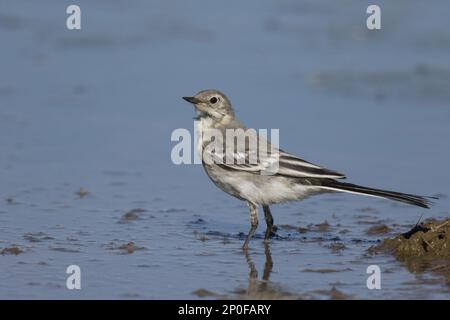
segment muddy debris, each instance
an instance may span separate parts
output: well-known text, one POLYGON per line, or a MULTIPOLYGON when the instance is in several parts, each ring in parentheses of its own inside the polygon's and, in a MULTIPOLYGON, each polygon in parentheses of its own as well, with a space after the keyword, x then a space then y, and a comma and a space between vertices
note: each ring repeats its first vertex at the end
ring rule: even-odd
POLYGON ((307 228, 303 227, 299 227, 298 230, 299 233, 306 233, 310 230, 307 228))
POLYGON ((202 288, 195 290, 192 294, 200 298, 218 299, 225 300, 296 300, 305 299, 302 296, 293 294, 282 289, 271 283, 261 283, 257 281, 251 285, 247 288, 238 288, 234 290, 229 294, 220 294, 210 291, 206 289, 202 288))
POLYGON ((306 227, 298 227, 293 225, 287 224, 285 224, 279 225, 280 228, 286 230, 291 231, 296 231, 300 233, 317 232, 326 232, 330 230, 331 228, 330 224, 326 221, 326 220, 318 224, 310 224, 306 227))
POLYGON ((305 299, 305 297, 285 290, 278 285, 271 283, 266 283, 255 283, 254 286, 247 288, 240 288, 233 291, 233 295, 227 298, 234 300, 300 300, 305 299))
POLYGON ((398 261, 405 263, 409 271, 413 273, 421 273, 430 271, 444 278, 447 284, 450 285, 450 219, 440 221, 431 219, 416 225, 409 231, 396 236, 397 237, 384 239, 381 243, 368 249, 370 253, 374 254, 381 253, 388 253, 394 255, 398 261))
POLYGON ((146 250, 146 248, 141 246, 137 246, 134 242, 129 242, 129 243, 122 245, 116 248, 123 254, 131 254, 139 250, 146 250))
POLYGON ((1 255, 18 255, 24 252, 24 251, 17 246, 16 245, 12 245, 12 246, 1 249, 0 252, 1 255))
POLYGON ((91 194, 89 193, 91 192, 89 192, 82 187, 80 187, 80 189, 76 192, 75 193, 80 199, 85 197, 91 194))
POLYGON ((369 229, 367 229, 366 233, 369 235, 380 235, 385 234, 391 232, 391 228, 384 224, 381 224, 370 227, 369 229))
POLYGON ((147 211, 144 209, 139 208, 135 208, 127 212, 122 216, 118 222, 120 224, 126 224, 136 220, 140 220, 143 213, 147 211))
POLYGON ((334 286, 329 290, 319 290, 313 291, 316 293, 327 297, 331 300, 347 300, 355 298, 351 295, 346 294, 335 287, 334 286))
POLYGON ((200 298, 210 297, 214 297, 218 298, 221 296, 213 292, 203 288, 201 288, 192 292, 192 294, 200 298))
POLYGON ((324 246, 330 249, 332 253, 339 253, 347 248, 344 243, 334 243, 324 246))
POLYGON ((325 220, 324 222, 317 224, 316 223, 313 227, 309 228, 314 231, 321 232, 325 232, 330 230, 330 224, 325 220))
POLYGON ((278 226, 281 227, 279 228, 289 231, 297 231, 301 233, 304 233, 308 231, 308 229, 306 228, 298 227, 293 225, 287 224, 282 224, 278 226))
POLYGON ((119 244, 115 241, 103 245, 101 246, 107 250, 115 251, 116 253, 121 255, 132 254, 137 251, 146 251, 149 249, 148 248, 141 246, 136 245, 133 241, 128 242, 124 243, 121 240, 121 244, 119 244))

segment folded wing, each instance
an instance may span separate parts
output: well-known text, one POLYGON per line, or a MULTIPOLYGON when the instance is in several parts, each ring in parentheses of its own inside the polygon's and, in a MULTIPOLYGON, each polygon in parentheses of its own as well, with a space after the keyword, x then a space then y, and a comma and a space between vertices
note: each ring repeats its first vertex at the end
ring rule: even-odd
POLYGON ((237 148, 228 148, 224 147, 224 154, 209 154, 209 157, 213 159, 215 163, 226 169, 242 171, 257 174, 275 174, 290 177, 308 177, 321 178, 344 179, 345 175, 335 171, 327 169, 318 165, 306 161, 296 156, 271 146, 269 142, 265 142, 265 147, 262 151, 260 147, 262 144, 258 144, 259 148, 250 148, 247 143, 244 150, 237 151, 237 148))

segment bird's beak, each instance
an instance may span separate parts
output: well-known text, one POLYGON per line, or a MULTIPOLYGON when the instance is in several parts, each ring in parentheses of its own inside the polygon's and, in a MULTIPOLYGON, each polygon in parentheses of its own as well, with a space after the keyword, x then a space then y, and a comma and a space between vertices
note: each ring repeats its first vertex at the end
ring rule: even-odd
POLYGON ((182 97, 184 100, 188 102, 193 104, 197 104, 201 102, 198 98, 192 97, 182 97))

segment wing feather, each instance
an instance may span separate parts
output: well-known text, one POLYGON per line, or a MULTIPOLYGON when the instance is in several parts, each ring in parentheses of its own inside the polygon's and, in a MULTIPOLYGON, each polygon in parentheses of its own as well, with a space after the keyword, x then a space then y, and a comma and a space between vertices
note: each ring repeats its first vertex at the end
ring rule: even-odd
POLYGON ((227 169, 247 172, 257 174, 275 174, 290 177, 308 177, 321 178, 344 179, 345 175, 309 162, 289 153, 271 146, 267 141, 267 152, 262 152, 258 153, 258 149, 250 148, 247 144, 245 150, 238 151, 235 149, 228 149, 224 147, 225 152, 221 155, 215 154, 210 154, 215 163, 227 169))

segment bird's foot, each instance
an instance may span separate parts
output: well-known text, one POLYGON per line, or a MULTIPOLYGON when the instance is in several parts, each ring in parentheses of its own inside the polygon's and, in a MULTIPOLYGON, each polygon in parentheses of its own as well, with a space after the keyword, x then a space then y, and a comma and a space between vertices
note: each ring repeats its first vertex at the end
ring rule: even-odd
POLYGON ((277 236, 276 232, 278 228, 276 226, 272 226, 272 227, 266 229, 264 240, 264 242, 268 243, 270 239, 276 236, 277 236))

